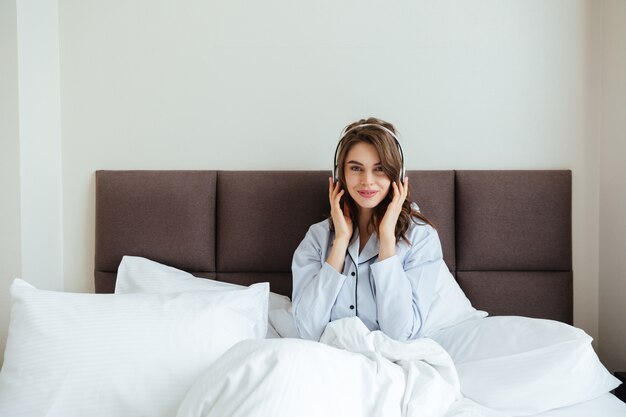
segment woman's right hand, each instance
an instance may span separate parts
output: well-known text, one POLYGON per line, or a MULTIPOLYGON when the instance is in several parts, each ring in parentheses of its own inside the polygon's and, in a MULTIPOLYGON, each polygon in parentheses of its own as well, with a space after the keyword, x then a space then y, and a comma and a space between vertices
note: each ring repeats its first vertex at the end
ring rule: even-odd
POLYGON ((351 239, 353 231, 353 225, 348 206, 346 204, 342 209, 340 201, 345 192, 344 190, 340 188, 339 181, 335 184, 332 179, 332 177, 329 177, 329 199, 331 210, 331 215, 335 231, 335 240, 340 239, 347 244, 351 239))

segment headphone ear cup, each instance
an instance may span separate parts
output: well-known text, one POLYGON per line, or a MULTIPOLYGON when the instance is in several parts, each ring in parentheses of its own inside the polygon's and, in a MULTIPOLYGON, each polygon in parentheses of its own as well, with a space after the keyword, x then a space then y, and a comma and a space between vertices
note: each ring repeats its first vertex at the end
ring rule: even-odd
POLYGON ((337 159, 338 155, 342 142, 344 133, 342 131, 342 135, 340 138, 335 150, 334 156, 333 167, 332 175, 333 179, 333 183, 337 183, 338 181, 338 164, 337 159))

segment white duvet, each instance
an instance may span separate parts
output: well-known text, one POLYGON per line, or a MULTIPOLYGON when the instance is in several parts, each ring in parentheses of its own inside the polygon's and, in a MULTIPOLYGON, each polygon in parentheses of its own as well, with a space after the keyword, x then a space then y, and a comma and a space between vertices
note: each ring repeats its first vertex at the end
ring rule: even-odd
POLYGON ((370 332, 357 317, 332 322, 327 326, 320 343, 295 339, 249 340, 238 343, 207 369, 188 393, 179 409, 177 417, 250 417, 310 416, 409 417, 463 417, 476 416, 493 417, 504 416, 461 397, 459 381, 452 359, 442 347, 430 339, 420 339, 410 342, 397 342, 378 331, 370 332))

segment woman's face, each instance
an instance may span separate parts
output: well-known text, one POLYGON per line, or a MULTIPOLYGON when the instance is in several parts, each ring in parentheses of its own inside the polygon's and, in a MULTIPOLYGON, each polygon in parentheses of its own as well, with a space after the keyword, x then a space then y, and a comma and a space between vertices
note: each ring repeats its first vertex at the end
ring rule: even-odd
POLYGON ((389 191, 391 185, 391 181, 387 176, 383 170, 377 150, 372 144, 360 142, 351 147, 348 152, 345 160, 344 169, 345 183, 347 191, 355 202, 362 208, 366 208, 371 209, 376 207, 385 197, 389 191))

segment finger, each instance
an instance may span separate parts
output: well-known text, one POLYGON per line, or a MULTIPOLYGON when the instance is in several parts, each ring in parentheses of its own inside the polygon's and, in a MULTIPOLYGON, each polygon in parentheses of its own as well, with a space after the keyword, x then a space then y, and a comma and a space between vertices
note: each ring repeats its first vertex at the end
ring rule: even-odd
POLYGON ((392 200, 392 202, 397 200, 400 196, 400 191, 398 187, 398 185, 395 181, 391 184, 393 185, 394 193, 392 200))
POLYGON ((399 180, 395 182, 395 183, 400 193, 400 196, 404 193, 405 185, 403 181, 399 180))
POLYGON ((339 182, 335 182, 331 179, 333 178, 329 178, 329 197, 331 200, 335 198, 337 193, 340 189, 340 185, 339 182))
POLYGON ((401 191, 403 199, 406 198, 408 191, 408 185, 407 180, 408 182, 408 177, 404 177, 404 183, 403 181, 401 191))
POLYGON ((408 194, 409 186, 409 180, 408 175, 406 178, 405 176, 405 180, 404 189, 405 187, 404 193, 405 199, 408 194))
POLYGON ((340 189, 339 182, 336 183, 332 182, 331 182, 330 194, 330 198, 333 199, 335 198, 337 194, 340 189))
POLYGON ((406 197, 406 188, 402 183, 398 183, 397 185, 398 189, 398 194, 396 202, 397 205, 401 206, 403 203, 406 197))
POLYGON ((340 192, 338 191, 343 190, 339 181, 338 180, 335 184, 335 188, 336 192, 340 192))
POLYGON ((401 197, 404 191, 404 185, 401 181, 397 181, 399 182, 396 182, 397 188, 398 186, 399 194, 400 194, 399 197, 401 197))
POLYGON ((344 194, 344 190, 343 189, 339 191, 334 197, 333 203, 338 210, 342 212, 342 208, 340 207, 340 203, 342 195, 344 194))

